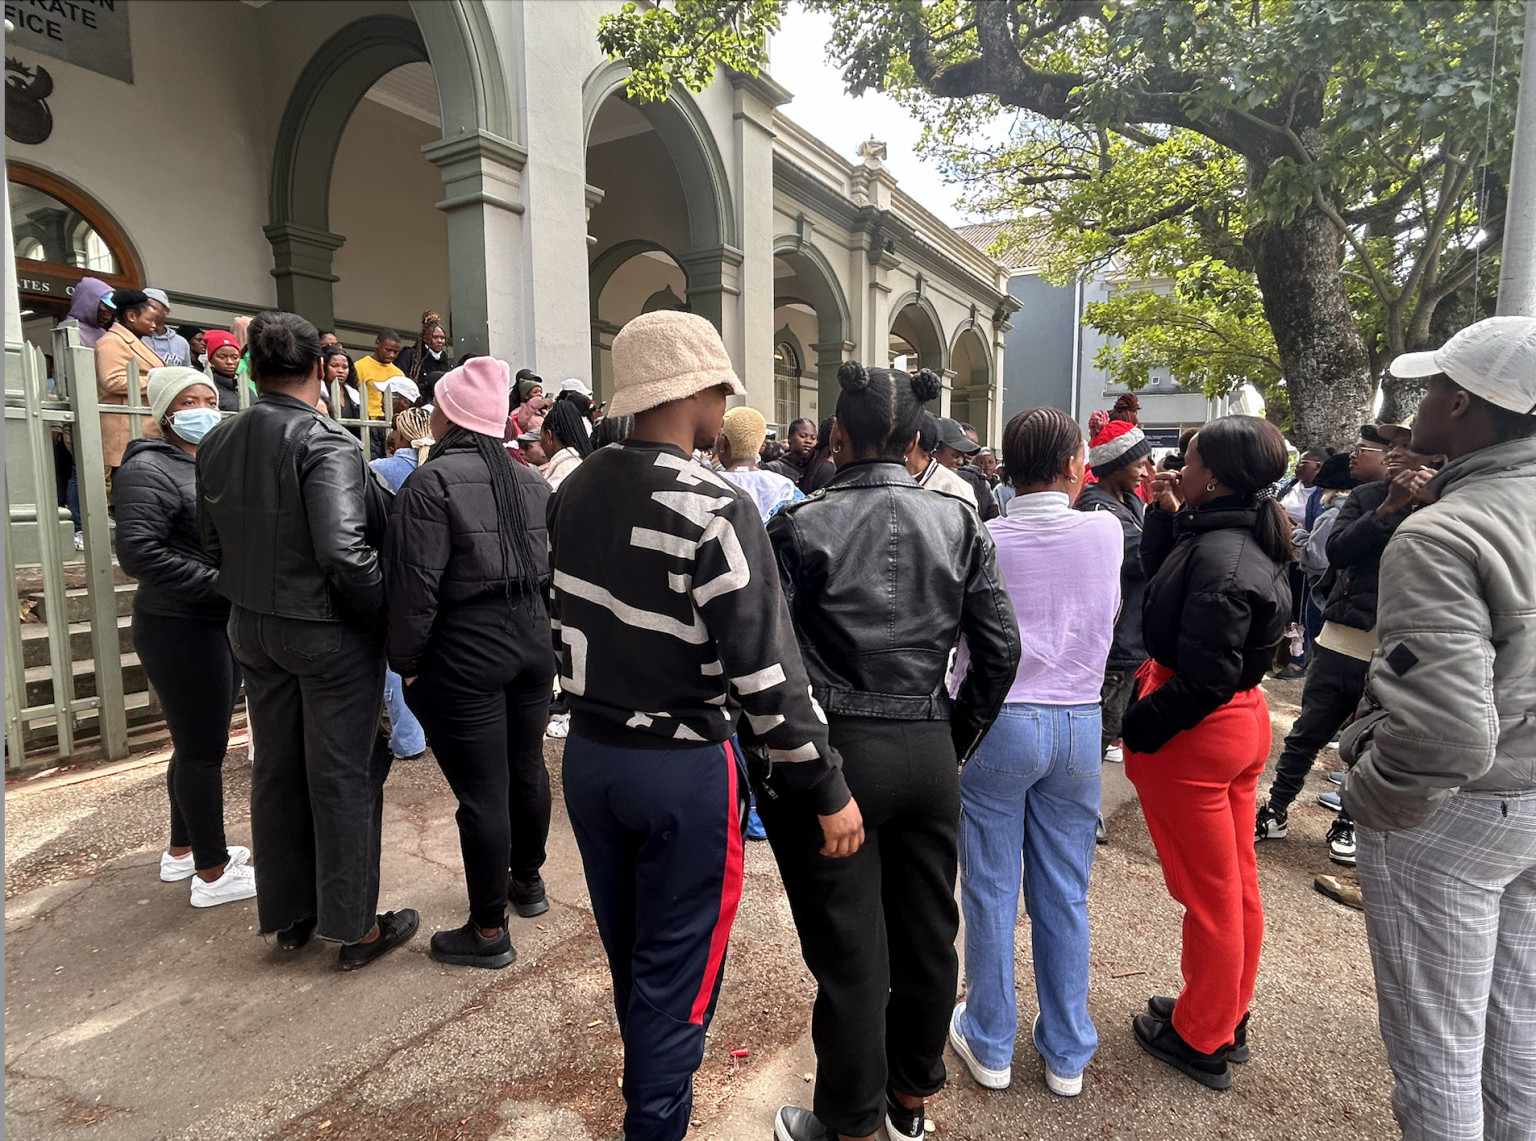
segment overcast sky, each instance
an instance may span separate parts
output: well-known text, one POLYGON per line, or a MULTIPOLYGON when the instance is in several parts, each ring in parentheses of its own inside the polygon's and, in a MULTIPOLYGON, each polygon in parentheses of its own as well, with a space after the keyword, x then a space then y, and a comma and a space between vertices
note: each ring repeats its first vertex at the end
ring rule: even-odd
POLYGON ((886 166, 898 180, 901 188, 950 225, 962 225, 970 219, 954 205, 961 188, 945 183, 937 170, 914 154, 921 127, 889 96, 873 93, 856 98, 846 95, 839 69, 826 61, 825 52, 831 36, 831 18, 825 14, 804 12, 797 3, 790 8, 772 42, 770 71, 774 79, 789 89, 796 97, 779 110, 852 161, 860 144, 872 136, 887 144, 886 166))

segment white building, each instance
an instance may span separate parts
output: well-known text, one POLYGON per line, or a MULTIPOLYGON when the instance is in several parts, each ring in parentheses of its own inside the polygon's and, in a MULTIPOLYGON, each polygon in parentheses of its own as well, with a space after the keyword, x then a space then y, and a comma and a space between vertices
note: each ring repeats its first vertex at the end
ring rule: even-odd
POLYGON ((7 340, 43 343, 82 273, 168 291, 173 322, 213 326, 272 307, 296 310, 361 349, 386 325, 411 342, 424 309, 447 317, 456 352, 490 352, 551 379, 581 377, 607 395, 612 334, 642 310, 684 305, 717 323, 753 403, 772 423, 830 414, 840 362, 924 364, 947 377, 942 407, 996 439, 1009 298, 1007 271, 900 191, 872 142, 850 163, 780 113, 793 96, 768 77, 725 74, 697 98, 676 90, 665 103, 633 104, 623 96, 624 68, 601 55, 594 37, 599 17, 619 4, 600 0, 118 0, 91 6, 95 27, 21 28, 7 37, 7 54, 29 70, 8 93, 8 175, 19 294, 7 298, 7 340))

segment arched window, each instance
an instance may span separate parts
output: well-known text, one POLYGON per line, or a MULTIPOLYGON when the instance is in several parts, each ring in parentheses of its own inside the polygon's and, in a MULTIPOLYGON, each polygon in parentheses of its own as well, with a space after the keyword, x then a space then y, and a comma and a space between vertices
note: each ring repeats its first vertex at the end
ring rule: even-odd
POLYGON ((801 415, 799 395, 801 368, 799 356, 794 347, 786 341, 775 344, 774 357, 775 381, 775 420, 781 431, 801 415))
POLYGON ((12 219, 12 243, 17 261, 18 288, 28 306, 49 311, 67 309, 69 295, 82 276, 94 276, 114 286, 138 286, 142 279, 140 267, 124 232, 98 203, 79 188, 47 172, 16 162, 7 163, 8 189, 12 219))

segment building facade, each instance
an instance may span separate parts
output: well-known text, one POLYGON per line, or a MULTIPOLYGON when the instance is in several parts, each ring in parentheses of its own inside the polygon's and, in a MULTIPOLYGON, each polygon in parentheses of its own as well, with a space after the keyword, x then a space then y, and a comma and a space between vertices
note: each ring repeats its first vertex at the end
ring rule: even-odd
POLYGON ((456 352, 488 352, 552 379, 581 377, 608 394, 612 335, 641 311, 687 307, 717 324, 753 404, 774 424, 830 414, 841 361, 932 367, 947 379, 939 406, 995 438, 1010 313, 1008 271, 899 190, 873 140, 850 162, 794 124, 783 111, 793 96, 766 75, 721 74, 705 92, 642 105, 625 98, 625 69, 598 51, 596 22, 617 0, 240 0, 118 0, 99 17, 112 52, 63 59, 20 33, 6 43, 36 115, 6 147, 16 286, 7 299, 7 339, 44 344, 81 274, 168 291, 173 322, 226 327, 233 317, 275 307, 296 310, 361 349, 386 325, 411 341, 426 309, 447 319, 456 352))

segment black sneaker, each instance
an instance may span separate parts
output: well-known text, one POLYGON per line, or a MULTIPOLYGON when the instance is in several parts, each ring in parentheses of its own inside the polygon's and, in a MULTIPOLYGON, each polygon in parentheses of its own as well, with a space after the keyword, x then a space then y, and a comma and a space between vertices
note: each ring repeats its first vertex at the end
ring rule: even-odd
POLYGON ((1286 838, 1288 825, 1288 814, 1286 810, 1274 808, 1266 801, 1258 807, 1256 815, 1255 832, 1256 843, 1267 839, 1286 838))
POLYGON ((1139 1014, 1133 1017, 1133 1031, 1138 1043, 1144 1051, 1208 1088, 1223 1091, 1231 1086, 1232 1076, 1225 1047, 1209 1055, 1196 1051, 1182 1039, 1169 1021, 1146 1014, 1139 1014))
POLYGON ((775 1141, 835 1141, 822 1124, 811 1111, 793 1105, 785 1105, 780 1108, 775 1119, 775 1141))
POLYGON ((291 952, 299 950, 307 944, 315 931, 317 923, 316 917, 312 916, 299 921, 292 926, 278 931, 276 936, 277 944, 281 950, 291 952))
POLYGON ((419 915, 416 910, 407 908, 378 915, 379 936, 371 942, 342 945, 339 954, 339 966, 342 971, 353 971, 361 969, 407 941, 415 934, 419 926, 419 915))
POLYGON ((920 1139, 924 1137, 924 1126, 925 1116, 923 1108, 909 1109, 902 1105, 891 1092, 887 1090, 886 1101, 886 1130, 891 1141, 895 1141, 899 1138, 920 1139))
POLYGON ((488 938, 482 935, 477 925, 471 920, 459 929, 435 932, 430 941, 430 952, 433 958, 446 964, 498 969, 508 966, 516 959, 517 953, 511 942, 507 924, 503 921, 496 935, 488 938))
POLYGON ((1332 823, 1327 834, 1331 861, 1342 866, 1356 867, 1356 839, 1353 821, 1341 816, 1332 823))
MULTIPOLYGON (((1235 1028, 1233 1044, 1227 1048, 1226 1057, 1229 1062, 1242 1063, 1249 1061, 1251 1054, 1246 1039, 1250 1015, 1246 1012, 1235 1028)), ((1171 1022, 1177 999, 1171 996, 1153 996, 1148 999, 1147 1006, 1149 1013, 1156 1019, 1171 1022)))
POLYGON ((533 918, 549 911, 544 882, 539 874, 535 873, 527 883, 521 884, 513 877, 509 875, 508 898, 521 918, 533 918))

